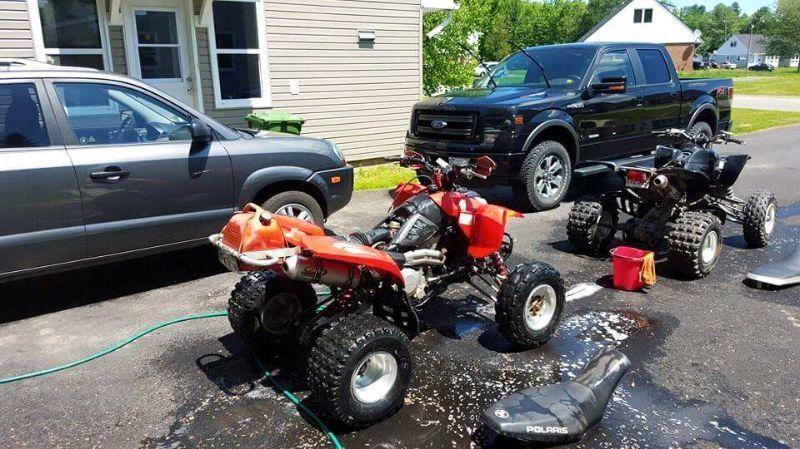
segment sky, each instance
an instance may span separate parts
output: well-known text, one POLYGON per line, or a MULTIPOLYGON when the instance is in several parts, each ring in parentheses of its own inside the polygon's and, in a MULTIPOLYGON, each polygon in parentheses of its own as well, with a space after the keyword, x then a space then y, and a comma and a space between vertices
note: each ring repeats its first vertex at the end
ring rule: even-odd
MULTIPOLYGON (((730 5, 730 4, 734 3, 734 0, 668 0, 669 3, 679 8, 696 4, 705 5, 708 11, 719 3, 730 5)), ((738 0, 739 5, 744 13, 750 14, 756 10, 763 6, 767 6, 774 7, 774 1, 770 0, 738 0)))

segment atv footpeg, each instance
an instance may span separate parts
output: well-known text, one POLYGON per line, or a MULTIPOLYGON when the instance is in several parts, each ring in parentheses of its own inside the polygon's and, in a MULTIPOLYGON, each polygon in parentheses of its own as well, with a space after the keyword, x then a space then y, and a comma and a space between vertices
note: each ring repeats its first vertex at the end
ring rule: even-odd
POLYGON ((496 402, 484 412, 484 420, 487 426, 502 436, 526 442, 557 443, 566 443, 579 440, 587 430, 600 421, 610 398, 617 385, 630 366, 630 361, 624 354, 610 347, 605 347, 598 352, 585 366, 575 379, 552 385, 530 388, 515 393, 496 402))

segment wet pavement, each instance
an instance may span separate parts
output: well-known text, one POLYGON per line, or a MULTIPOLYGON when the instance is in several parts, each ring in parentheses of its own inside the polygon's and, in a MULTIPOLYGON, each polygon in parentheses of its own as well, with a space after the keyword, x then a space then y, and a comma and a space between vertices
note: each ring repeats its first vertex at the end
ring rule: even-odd
MULTIPOLYGON (((800 128, 786 128, 773 134, 754 134, 745 148, 754 157, 736 189, 743 195, 760 186, 775 190, 782 204, 774 243, 765 249, 746 249, 738 226, 728 223, 722 258, 710 277, 691 282, 674 279, 665 263, 658 263, 659 282, 647 292, 625 293, 609 288, 610 261, 576 256, 567 242, 564 227, 568 206, 513 221, 509 230, 517 240, 512 263, 532 259, 544 260, 559 268, 568 287, 587 282, 604 287, 591 296, 567 302, 558 332, 544 347, 518 353, 498 333, 491 315, 471 288, 457 285, 428 305, 421 317, 426 330, 410 344, 416 371, 405 405, 393 418, 356 432, 333 428, 346 448, 517 448, 480 425, 480 414, 490 403, 516 390, 572 378, 599 347, 613 344, 631 358, 632 367, 613 396, 602 422, 573 447, 590 448, 684 447, 689 448, 765 448, 800 447, 800 343, 800 287, 769 291, 755 290, 741 282, 749 268, 775 260, 800 244, 800 192, 797 187, 800 158, 793 145, 800 139, 800 128)), ((149 336, 108 357, 70 371, 0 387, 0 431, 5 447, 226 447, 319 448, 332 446, 313 420, 284 397, 264 376, 247 349, 231 332, 224 317, 181 324, 149 336)), ((0 294, 7 302, 0 326, 0 377, 69 361, 102 348, 156 322, 186 314, 222 308, 237 277, 219 270, 208 251, 200 249, 0 286, 0 294)), ((334 216, 329 225, 336 231, 347 232, 373 224, 390 200, 385 192, 357 193, 351 206, 334 216)), ((292 360, 266 360, 278 383, 297 395, 312 411, 317 408, 292 360)), ((493 193, 494 200, 508 201, 507 191, 493 193)))

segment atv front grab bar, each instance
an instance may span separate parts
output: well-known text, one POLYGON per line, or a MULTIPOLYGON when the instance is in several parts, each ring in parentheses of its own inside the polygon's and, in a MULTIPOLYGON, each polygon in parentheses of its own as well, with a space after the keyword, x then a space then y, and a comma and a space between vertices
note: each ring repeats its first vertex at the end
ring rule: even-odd
POLYGON ((285 258, 301 253, 299 247, 283 248, 261 251, 241 253, 226 245, 222 241, 222 234, 214 234, 209 237, 209 241, 222 252, 236 259, 245 265, 259 267, 271 267, 282 263, 285 258))

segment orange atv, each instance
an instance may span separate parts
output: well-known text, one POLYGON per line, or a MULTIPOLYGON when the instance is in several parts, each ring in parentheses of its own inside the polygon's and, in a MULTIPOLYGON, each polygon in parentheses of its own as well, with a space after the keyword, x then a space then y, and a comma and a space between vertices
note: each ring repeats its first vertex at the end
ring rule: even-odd
POLYGON ((489 177, 495 164, 487 157, 430 164, 415 152, 398 159, 401 164, 431 172, 431 185, 404 184, 397 187, 391 213, 373 229, 347 237, 331 236, 316 225, 291 217, 271 214, 252 204, 233 216, 222 232, 209 238, 218 249, 221 262, 232 271, 249 271, 236 286, 229 301, 229 318, 235 333, 257 349, 288 350, 308 355, 308 382, 314 396, 334 420, 352 427, 367 426, 392 414, 402 405, 413 371, 407 341, 419 333, 418 309, 454 282, 470 281, 495 307, 496 322, 501 333, 521 348, 531 348, 547 342, 557 326, 564 303, 564 285, 556 269, 539 261, 521 264, 509 270, 504 263, 514 245, 504 228, 508 218, 522 216, 514 211, 488 203, 477 195, 458 186, 457 180, 465 176, 489 177), (319 301, 312 283, 330 286, 331 294, 319 301), (484 279, 483 288, 473 282, 478 278, 484 279))

